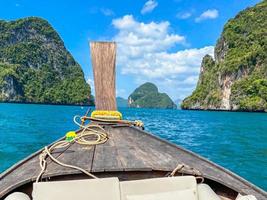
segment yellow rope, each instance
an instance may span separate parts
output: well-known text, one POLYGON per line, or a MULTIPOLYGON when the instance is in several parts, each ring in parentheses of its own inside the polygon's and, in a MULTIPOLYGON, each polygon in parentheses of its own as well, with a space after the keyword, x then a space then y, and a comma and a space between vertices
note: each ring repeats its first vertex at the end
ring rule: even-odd
MULTIPOLYGON (((90 117, 83 116, 83 117, 78 116, 74 116, 73 120, 76 125, 83 129, 76 135, 75 132, 71 132, 76 136, 70 140, 64 140, 57 142, 50 147, 48 149, 47 145, 39 156, 39 163, 41 170, 35 182, 39 182, 47 167, 47 163, 46 158, 48 157, 54 162, 61 166, 78 170, 91 177, 96 179, 97 177, 92 174, 84 169, 80 167, 63 163, 53 156, 52 153, 54 149, 65 148, 69 147, 71 144, 76 143, 83 145, 91 146, 105 143, 108 139, 108 135, 104 128, 99 125, 95 124, 84 125, 85 121, 88 120, 100 122, 105 122, 121 124, 131 125, 143 127, 143 123, 140 121, 133 121, 135 122, 125 120, 103 119, 94 118, 90 117), (81 123, 77 122, 77 118, 80 118, 81 123), (97 139, 91 139, 95 137, 97 139)), ((182 172, 184 171, 188 173, 193 175, 202 182, 204 181, 204 177, 202 175, 199 171, 184 164, 178 164, 176 168, 173 170, 169 176, 172 177, 178 172, 182 172)))
POLYGON ((106 119, 114 119, 121 120, 122 118, 122 114, 118 111, 102 110, 96 110, 91 113, 91 117, 95 118, 106 119))
POLYGON ((65 148, 69 146, 74 143, 77 143, 83 145, 91 146, 99 144, 102 144, 106 142, 108 138, 107 132, 101 126, 97 125, 89 125, 85 126, 80 124, 78 125, 83 128, 81 132, 77 134, 77 137, 70 141, 65 141, 67 140, 60 141, 54 144, 50 147, 49 148, 46 146, 41 154, 40 153, 39 160, 39 164, 41 168, 41 170, 38 176, 37 177, 36 182, 40 182, 39 181, 46 170, 47 164, 46 158, 48 157, 53 161, 61 166, 79 170, 80 171, 84 173, 93 178, 98 178, 89 172, 81 168, 76 166, 63 163, 56 158, 52 155, 53 150, 61 148, 65 148), (92 137, 94 137, 97 139, 92 139, 92 137))
POLYGON ((119 124, 123 124, 131 126, 144 127, 144 123, 140 120, 131 121, 127 120, 123 120, 109 119, 103 119, 91 117, 89 117, 83 116, 85 117, 81 117, 82 121, 89 120, 98 122, 109 123, 119 124))
MULTIPOLYGON (((118 124, 123 124, 131 126, 131 125, 136 126, 143 127, 144 125, 142 121, 132 121, 117 119, 119 120, 113 119, 102 119, 90 117, 83 116, 83 117, 78 116, 74 116, 73 120, 75 124, 77 124, 82 130, 82 131, 78 133, 76 137, 71 140, 66 140, 60 141, 54 144, 50 147, 49 148, 46 146, 43 151, 40 155, 39 158, 39 162, 41 169, 40 173, 37 177, 36 182, 39 182, 47 167, 47 163, 46 158, 49 157, 54 162, 62 166, 79 170, 84 173, 93 178, 98 178, 89 172, 79 167, 72 165, 70 165, 63 163, 56 158, 52 155, 53 150, 61 148, 65 148, 69 146, 74 143, 77 143, 83 145, 91 146, 105 143, 108 139, 108 135, 104 128, 96 124, 94 124, 84 125, 85 121, 88 120, 99 122, 102 122, 118 124), (77 118, 79 118, 81 122, 80 124, 77 120, 77 118), (91 139, 94 138, 96 139, 91 139)), ((75 136, 75 131, 74 134, 75 136)))

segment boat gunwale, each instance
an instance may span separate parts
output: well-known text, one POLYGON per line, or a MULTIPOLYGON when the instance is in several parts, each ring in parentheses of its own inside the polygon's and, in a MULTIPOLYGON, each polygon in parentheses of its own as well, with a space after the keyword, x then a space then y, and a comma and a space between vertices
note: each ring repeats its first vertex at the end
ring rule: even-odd
MULTIPOLYGON (((44 147, 42 147, 42 148, 33 153, 21 160, 12 165, 0 174, 0 180, 2 179, 13 171, 20 167, 22 165, 36 156, 43 151, 44 147)), ((51 146, 57 142, 62 140, 63 139, 65 138, 63 137, 61 137, 61 138, 45 146, 51 146)))
MULTIPOLYGON (((267 192, 257 186, 231 171, 215 163, 208 159, 197 154, 190 150, 188 150, 174 143, 170 142, 169 141, 151 133, 144 130, 140 130, 140 128, 135 127, 131 127, 141 132, 145 133, 151 137, 155 139, 165 143, 182 151, 190 154, 195 157, 212 165, 216 168, 239 180, 246 185, 265 195, 267 198, 267 192)), ((217 182, 218 182, 231 188, 234 187, 231 185, 227 185, 227 183, 221 182, 219 181, 221 180, 215 180, 205 174, 206 177, 217 182)), ((239 190, 237 187, 236 190, 239 190)))
MULTIPOLYGON (((203 162, 205 162, 209 164, 213 167, 231 176, 236 179, 237 179, 249 188, 254 191, 262 194, 262 195, 267 197, 267 192, 252 183, 249 182, 240 176, 229 170, 197 154, 178 145, 151 133, 136 127, 132 126, 127 126, 129 127, 120 127, 123 128, 128 128, 136 130, 141 133, 153 138, 165 144, 173 147, 192 156, 197 158, 203 162)), ((24 159, 20 161, 13 165, 2 173, 0 175, 0 180, 4 179, 6 176, 12 172, 17 169, 22 165, 36 156, 44 149, 42 147, 41 149, 33 153, 24 159)), ((243 192, 239 190, 241 189, 222 181, 219 179, 214 178, 214 176, 209 176, 208 174, 204 174, 206 178, 212 180, 228 187, 238 192, 243 192)), ((143 171, 164 171, 168 172, 168 170, 160 170, 151 168, 151 170, 146 169, 128 170, 117 170, 119 171, 114 170, 92 171, 96 173, 107 172, 120 172, 143 171)), ((32 182, 37 178, 33 176, 33 177, 24 180, 6 189, 7 192, 23 185, 27 183, 32 182)), ((73 172, 75 171, 69 172, 69 173, 65 171, 63 174, 59 174, 55 173, 54 174, 44 175, 44 178, 52 177, 57 176, 61 176, 75 174, 81 174, 81 172, 73 172)), ((65 138, 61 136, 61 138, 50 144, 47 146, 50 146, 59 141, 65 138)), ((5 195, 5 190, 1 191, 3 192, 0 191, 0 193, 4 193, 3 195, 5 195)), ((81 129, 78 129, 77 132, 81 132, 81 129)))

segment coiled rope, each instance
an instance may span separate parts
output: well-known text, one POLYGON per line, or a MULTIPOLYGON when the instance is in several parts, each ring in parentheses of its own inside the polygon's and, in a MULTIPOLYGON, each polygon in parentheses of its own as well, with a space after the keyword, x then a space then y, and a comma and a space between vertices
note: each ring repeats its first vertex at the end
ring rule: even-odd
POLYGON ((41 168, 41 170, 38 176, 37 177, 36 182, 39 182, 47 167, 47 162, 46 160, 48 156, 53 162, 54 162, 61 166, 78 170, 93 178, 98 178, 92 174, 84 169, 81 168, 73 165, 66 164, 60 161, 52 155, 53 150, 62 148, 66 148, 70 146, 71 144, 76 143, 83 145, 91 146, 105 143, 108 139, 108 135, 104 128, 96 124, 94 124, 84 125, 84 123, 79 123, 77 120, 78 117, 83 122, 82 117, 78 116, 74 116, 73 120, 75 124, 76 124, 83 130, 77 134, 77 137, 70 141, 64 140, 57 142, 50 147, 45 146, 43 152, 40 154, 39 159, 39 164, 41 168))
POLYGON ((91 117, 83 116, 85 117, 81 117, 82 122, 83 121, 88 120, 97 122, 102 123, 118 124, 130 126, 134 126, 144 128, 144 124, 141 120, 137 120, 133 121, 125 120, 109 119, 103 119, 91 117))
MULTIPOLYGON (((36 182, 39 182, 47 167, 47 163, 46 159, 48 157, 54 162, 61 166, 78 170, 91 177, 97 180, 97 177, 86 170, 80 167, 72 165, 66 164, 60 161, 52 155, 53 150, 62 148, 66 148, 75 143, 83 145, 91 146, 105 143, 108 139, 108 134, 104 128, 97 124, 92 124, 84 125, 85 121, 89 120, 97 122, 101 122, 119 124, 126 124, 124 125, 143 127, 142 121, 115 120, 109 119, 102 119, 87 117, 86 115, 82 117, 77 115, 73 119, 74 123, 79 126, 81 130, 76 137, 71 140, 62 140, 56 143, 49 147, 45 146, 43 151, 39 156, 39 163, 41 170, 39 174, 36 179, 36 182), (77 122, 78 117, 82 123, 77 122)), ((204 178, 201 173, 201 172, 184 164, 178 164, 176 168, 167 176, 172 177, 178 172, 183 173, 190 174, 195 176, 198 181, 199 178, 201 183, 204 182, 204 178)))

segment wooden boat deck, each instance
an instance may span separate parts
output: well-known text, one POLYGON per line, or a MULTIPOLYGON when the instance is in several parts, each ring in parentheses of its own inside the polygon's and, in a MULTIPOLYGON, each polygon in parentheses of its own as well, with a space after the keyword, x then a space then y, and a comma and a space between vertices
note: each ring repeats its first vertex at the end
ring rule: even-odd
MULTIPOLYGON (((186 164, 200 171, 207 178, 223 184, 241 193, 255 195, 260 200, 267 199, 267 193, 227 170, 189 151, 183 149, 177 146, 134 127, 120 127, 114 128, 107 126, 106 129, 108 131, 109 139, 105 144, 89 147, 89 148, 75 143, 66 149, 58 150, 52 154, 64 163, 76 165, 94 173, 104 172, 129 171, 164 171, 168 172, 173 170, 179 164, 186 164)), ((40 171, 38 154, 39 156, 39 151, 11 168, 0 175, 0 198, 19 186, 34 181, 40 171)), ((70 174, 79 174, 79 171, 62 167, 48 160, 48 167, 43 177, 51 177, 70 174)))

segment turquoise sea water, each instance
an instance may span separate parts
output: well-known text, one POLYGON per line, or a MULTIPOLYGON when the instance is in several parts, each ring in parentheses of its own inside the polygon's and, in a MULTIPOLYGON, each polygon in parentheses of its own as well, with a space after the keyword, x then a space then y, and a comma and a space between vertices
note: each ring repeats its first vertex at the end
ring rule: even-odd
MULTIPOLYGON (((135 109, 123 108, 119 109, 123 114, 125 118, 133 120, 138 119, 142 120, 145 124, 146 130, 158 136, 180 145, 213 161, 231 170, 267 191, 267 114, 261 113, 247 113, 192 111, 170 110, 142 109, 135 109)), ((21 159, 64 135, 67 131, 76 129, 77 128, 72 121, 72 117, 77 114, 82 115, 86 112, 87 107, 67 106, 39 105, 11 104, 0 103, 0 173, 21 159)))

